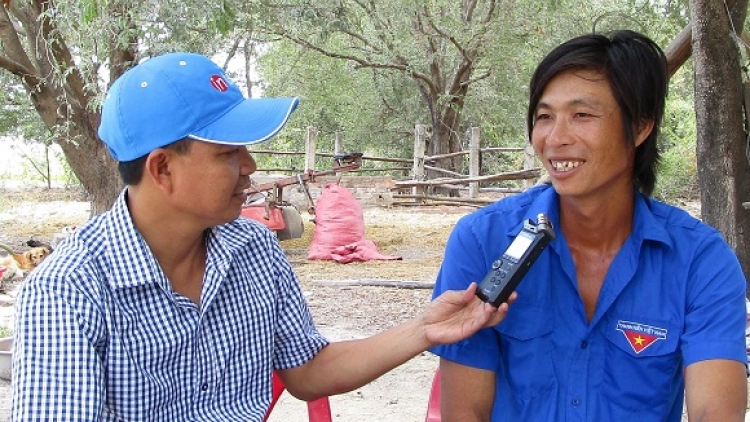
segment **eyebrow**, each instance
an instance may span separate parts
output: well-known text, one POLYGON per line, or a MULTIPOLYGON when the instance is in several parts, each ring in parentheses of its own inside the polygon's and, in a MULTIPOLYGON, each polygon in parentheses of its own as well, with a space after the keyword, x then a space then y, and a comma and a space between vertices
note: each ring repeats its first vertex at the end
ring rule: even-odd
MULTIPOLYGON (((564 107, 577 106, 583 106, 595 108, 600 108, 604 106, 601 102, 594 99, 582 98, 577 98, 572 100, 568 101, 563 104, 564 107)), ((537 110, 541 108, 554 108, 548 103, 543 101, 539 101, 536 107, 537 110)))

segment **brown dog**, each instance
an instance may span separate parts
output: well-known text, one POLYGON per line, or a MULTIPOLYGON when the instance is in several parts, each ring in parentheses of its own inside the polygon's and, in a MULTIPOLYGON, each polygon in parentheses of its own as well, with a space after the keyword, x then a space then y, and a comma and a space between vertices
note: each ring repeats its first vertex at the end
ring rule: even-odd
POLYGON ((51 252, 51 248, 44 246, 38 246, 40 247, 35 247, 23 253, 24 257, 28 260, 33 268, 39 265, 51 252))
POLYGON ((41 263, 51 252, 51 248, 47 246, 40 246, 34 247, 22 253, 18 253, 14 251, 6 245, 0 244, 0 248, 8 252, 8 258, 12 258, 15 262, 15 264, 21 271, 30 271, 41 263))

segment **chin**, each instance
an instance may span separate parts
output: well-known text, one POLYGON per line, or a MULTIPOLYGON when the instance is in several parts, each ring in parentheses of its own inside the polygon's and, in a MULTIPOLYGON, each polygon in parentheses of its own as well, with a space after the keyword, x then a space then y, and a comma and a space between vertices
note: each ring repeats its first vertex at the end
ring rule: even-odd
POLYGON ((550 182, 559 196, 575 196, 581 193, 576 188, 576 187, 569 183, 561 182, 554 179, 550 180, 550 182))
POLYGON ((211 223, 211 227, 214 227, 230 223, 236 220, 240 215, 240 209, 230 211, 226 211, 222 213, 218 213, 214 214, 214 218, 211 223))

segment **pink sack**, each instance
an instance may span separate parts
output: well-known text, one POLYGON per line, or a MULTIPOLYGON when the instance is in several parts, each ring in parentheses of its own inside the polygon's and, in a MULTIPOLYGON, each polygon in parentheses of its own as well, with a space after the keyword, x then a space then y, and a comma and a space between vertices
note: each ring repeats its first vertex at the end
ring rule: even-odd
POLYGON ((354 196, 344 187, 333 183, 325 186, 316 203, 315 209, 316 223, 312 241, 308 254, 308 260, 336 260, 343 263, 354 261, 363 261, 373 259, 400 259, 400 258, 380 255, 374 242, 364 240, 364 224, 361 206, 354 196))
POLYGON ((389 256, 381 254, 373 241, 367 239, 363 239, 357 242, 336 248, 331 252, 331 258, 337 262, 342 263, 347 263, 357 261, 382 260, 399 260, 403 258, 396 256, 389 256))

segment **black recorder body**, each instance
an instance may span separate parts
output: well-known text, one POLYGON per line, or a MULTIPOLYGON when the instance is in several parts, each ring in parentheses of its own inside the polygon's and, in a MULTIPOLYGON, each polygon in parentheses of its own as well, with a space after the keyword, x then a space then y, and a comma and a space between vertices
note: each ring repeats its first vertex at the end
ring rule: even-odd
POLYGON ((509 246, 502 256, 493 262, 491 269, 479 285, 476 294, 480 299, 491 304, 496 307, 506 301, 544 249, 555 236, 554 230, 545 213, 539 214, 537 224, 528 218, 524 223, 524 227, 509 246))

